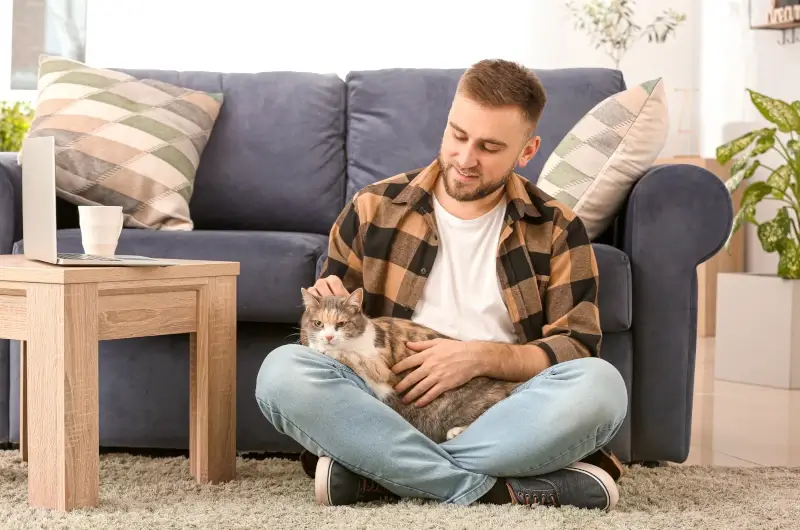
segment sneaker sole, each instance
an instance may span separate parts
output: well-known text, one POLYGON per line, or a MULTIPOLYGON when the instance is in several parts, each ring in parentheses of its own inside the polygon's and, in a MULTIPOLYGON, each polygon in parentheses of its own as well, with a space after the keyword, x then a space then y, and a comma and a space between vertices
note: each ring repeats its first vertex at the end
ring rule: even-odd
POLYGON ((329 494, 330 490, 330 475, 333 462, 327 455, 319 458, 316 465, 314 478, 315 482, 315 497, 317 502, 322 505, 328 506, 332 505, 329 494))
POLYGON ((602 485, 607 495, 607 505, 604 511, 609 511, 615 507, 619 499, 619 491, 615 482, 609 473, 597 466, 583 462, 576 462, 567 467, 575 470, 590 476, 602 485))

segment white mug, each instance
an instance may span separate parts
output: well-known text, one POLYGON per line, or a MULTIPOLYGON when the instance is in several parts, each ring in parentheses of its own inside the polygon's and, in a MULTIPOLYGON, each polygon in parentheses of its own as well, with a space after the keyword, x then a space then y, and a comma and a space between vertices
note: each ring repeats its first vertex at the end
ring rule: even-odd
POLYGON ((123 214, 121 206, 79 206, 79 220, 84 253, 99 256, 114 256, 123 225, 123 214))

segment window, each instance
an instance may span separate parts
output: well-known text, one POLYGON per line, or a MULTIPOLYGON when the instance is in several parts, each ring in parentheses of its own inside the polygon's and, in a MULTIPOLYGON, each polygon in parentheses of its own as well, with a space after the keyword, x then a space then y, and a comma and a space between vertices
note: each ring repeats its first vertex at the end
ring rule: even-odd
POLYGON ((86 40, 86 22, 87 0, 13 0, 11 23, 11 41, 10 86, 0 88, 15 90, 35 90, 37 85, 38 59, 41 54, 57 55, 85 62, 86 40))

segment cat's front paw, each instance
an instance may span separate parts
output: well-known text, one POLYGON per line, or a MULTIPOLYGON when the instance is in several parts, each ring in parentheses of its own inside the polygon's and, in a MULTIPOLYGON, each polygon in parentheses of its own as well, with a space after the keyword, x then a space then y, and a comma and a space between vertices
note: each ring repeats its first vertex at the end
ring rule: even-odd
POLYGON ((459 435, 466 430, 467 426, 462 426, 458 427, 455 427, 450 429, 446 434, 446 440, 450 440, 454 438, 459 435))

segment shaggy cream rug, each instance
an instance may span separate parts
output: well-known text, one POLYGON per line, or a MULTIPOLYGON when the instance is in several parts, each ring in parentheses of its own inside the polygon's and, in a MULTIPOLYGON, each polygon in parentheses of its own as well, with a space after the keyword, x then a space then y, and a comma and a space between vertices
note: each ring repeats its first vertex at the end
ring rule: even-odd
POLYGON ((359 529, 363 528, 394 529, 533 528, 566 530, 581 529, 761 529, 796 528, 800 519, 800 469, 772 468, 747 469, 670 466, 658 469, 630 468, 620 482, 621 500, 611 514, 568 508, 527 508, 516 506, 446 506, 414 500, 393 504, 377 504, 329 508, 314 503, 313 482, 302 471, 299 462, 279 459, 239 459, 237 480, 221 486, 198 486, 189 474, 187 458, 152 458, 122 454, 101 455, 101 483, 99 507, 64 514, 27 507, 27 464, 21 461, 18 451, 0 451, 0 528, 138 529, 179 528, 248 529, 359 529))

